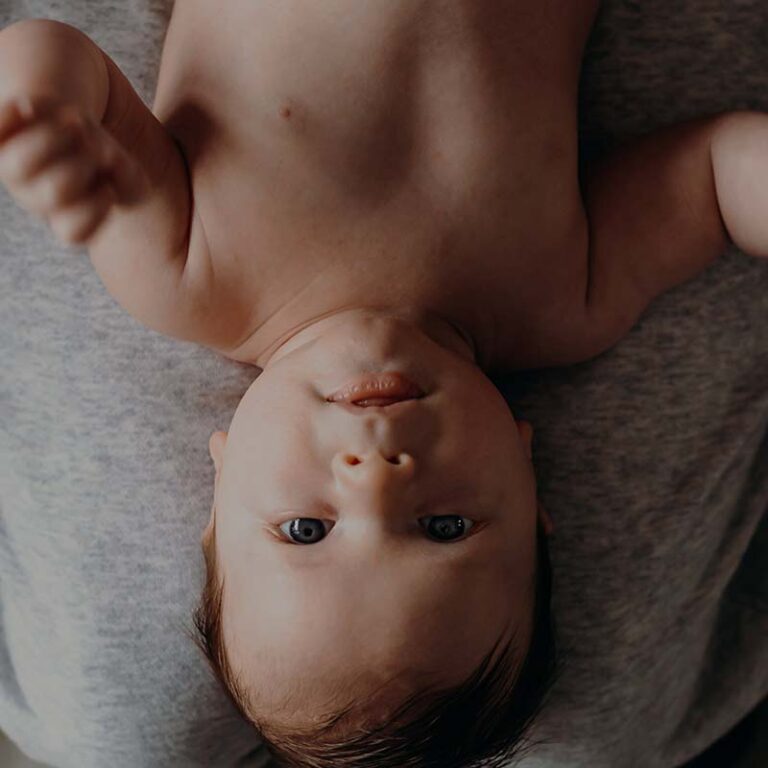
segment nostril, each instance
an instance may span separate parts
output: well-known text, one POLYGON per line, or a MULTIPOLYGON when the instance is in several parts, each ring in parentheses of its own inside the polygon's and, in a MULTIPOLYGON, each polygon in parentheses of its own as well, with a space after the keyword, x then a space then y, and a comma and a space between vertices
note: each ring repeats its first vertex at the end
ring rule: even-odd
MULTIPOLYGON (((402 465, 410 462, 411 460, 407 453, 398 453, 400 454, 395 454, 388 457, 384 457, 380 454, 385 461, 391 464, 398 465, 402 465)), ((342 460, 347 464, 351 466, 357 465, 361 463, 361 459, 354 455, 348 454, 344 455, 342 460)))

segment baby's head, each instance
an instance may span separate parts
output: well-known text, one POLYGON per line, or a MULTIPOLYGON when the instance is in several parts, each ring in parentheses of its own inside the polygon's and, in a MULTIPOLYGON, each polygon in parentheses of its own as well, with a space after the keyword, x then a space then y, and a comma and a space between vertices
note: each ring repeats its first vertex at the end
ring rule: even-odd
POLYGON ((432 316, 412 320, 372 310, 345 310, 301 330, 274 353, 240 402, 227 434, 217 431, 209 441, 217 477, 211 520, 202 538, 208 579, 195 619, 199 642, 234 703, 285 765, 321 767, 466 766, 481 757, 509 754, 540 705, 554 673, 554 648, 549 611, 549 568, 546 539, 552 525, 537 500, 535 478, 530 460, 531 428, 526 422, 516 423, 502 395, 476 365, 471 346, 453 326, 432 316), (427 393, 408 408, 346 408, 327 400, 329 394, 363 372, 402 371, 427 393))

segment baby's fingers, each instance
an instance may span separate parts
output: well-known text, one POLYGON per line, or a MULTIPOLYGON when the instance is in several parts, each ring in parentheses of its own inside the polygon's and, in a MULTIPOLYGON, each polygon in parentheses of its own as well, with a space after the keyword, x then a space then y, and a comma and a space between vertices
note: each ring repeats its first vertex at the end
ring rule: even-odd
POLYGON ((28 211, 42 216, 46 216, 77 201, 92 189, 95 180, 100 170, 91 158, 81 153, 65 155, 59 160, 50 164, 44 172, 32 177, 31 181, 21 184, 16 184, 13 189, 13 197, 28 211))
POLYGON ((110 212, 115 203, 116 196, 109 177, 99 176, 92 191, 86 196, 68 206, 58 209, 48 217, 48 225, 58 240, 70 245, 84 245, 93 236, 110 212))
POLYGON ((25 94, 21 94, 13 98, 8 99, 0 104, 0 143, 10 136, 16 129, 29 126, 39 120, 55 120, 58 116, 80 114, 78 107, 74 104, 54 97, 25 94))
POLYGON ((42 122, 30 126, 15 134, 0 146, 0 180, 11 188, 28 183, 58 157, 68 152, 73 152, 80 147, 81 137, 80 129, 74 125, 56 124, 49 122, 42 122))
POLYGON ((0 145, 4 141, 26 122, 21 106, 14 100, 3 102, 0 106, 0 145))

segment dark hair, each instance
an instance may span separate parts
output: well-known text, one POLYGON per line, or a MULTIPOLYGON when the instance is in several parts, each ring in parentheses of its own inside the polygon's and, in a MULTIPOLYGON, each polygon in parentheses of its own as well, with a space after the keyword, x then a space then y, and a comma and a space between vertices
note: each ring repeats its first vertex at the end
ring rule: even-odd
POLYGON ((435 690, 432 686, 409 697, 383 724, 350 734, 340 728, 357 705, 352 705, 308 728, 276 726, 254 714, 248 693, 229 664, 222 634, 222 606, 224 583, 218 579, 215 551, 215 527, 203 548, 207 573, 206 583, 193 617, 195 631, 190 635, 205 656, 213 672, 241 716, 255 728, 279 765, 289 768, 498 768, 528 751, 535 743, 526 736, 559 672, 550 606, 551 574, 547 537, 538 523, 537 556, 531 644, 521 665, 515 670, 516 645, 513 638, 504 646, 493 664, 488 666, 500 641, 466 680, 457 686, 435 690))

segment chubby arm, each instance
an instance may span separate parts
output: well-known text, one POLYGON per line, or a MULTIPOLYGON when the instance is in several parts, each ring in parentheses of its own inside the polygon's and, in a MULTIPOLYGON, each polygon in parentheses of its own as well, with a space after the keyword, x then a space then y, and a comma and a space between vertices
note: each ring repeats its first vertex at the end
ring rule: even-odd
MULTIPOLYGON (((70 25, 46 19, 27 19, 0 30, 0 104, 23 96, 39 106, 41 123, 48 119, 50 155, 62 130, 53 113, 45 114, 46 103, 73 105, 92 126, 80 141, 91 141, 90 154, 70 155, 70 176, 88 162, 111 141, 119 161, 143 179, 132 198, 117 195, 95 230, 71 242, 83 245, 108 291, 135 318, 156 331, 182 339, 222 347, 231 341, 226 332, 206 317, 210 264, 204 233, 195 213, 189 175, 182 153, 170 134, 146 106, 112 59, 84 34, 70 25)), ((28 204, 28 208, 51 220, 55 214, 63 220, 78 208, 54 205, 62 180, 64 165, 46 170, 50 178, 23 176, 25 153, 28 167, 41 167, 40 157, 35 158, 33 150, 40 152, 46 138, 40 125, 36 137, 29 129, 23 137, 20 126, 11 126, 19 134, 4 143, 5 169, 16 184, 17 198, 28 204)), ((80 199, 80 217, 88 199, 80 199)))
POLYGON ((621 333, 629 330, 649 303, 659 294, 691 278, 715 261, 725 248, 727 237, 720 214, 711 159, 711 147, 718 119, 707 119, 676 125, 634 140, 618 148, 589 171, 585 179, 584 194, 589 224, 589 278, 586 300, 587 310, 598 323, 621 333))
POLYGON ((730 240, 753 257, 768 257, 768 115, 752 112, 733 112, 672 126, 622 146, 590 171, 585 181, 585 201, 589 223, 589 281, 586 300, 586 313, 596 354, 622 338, 656 296, 690 279, 711 265, 722 253, 730 240))

